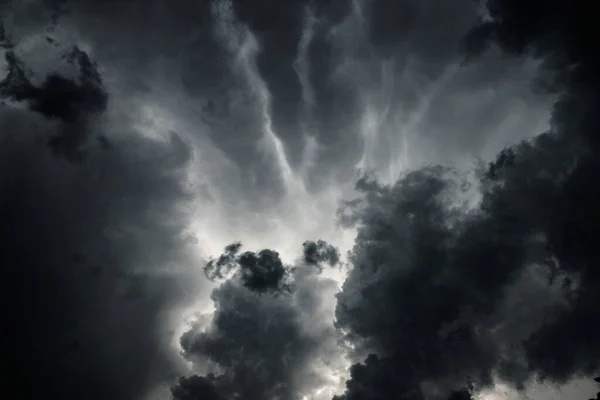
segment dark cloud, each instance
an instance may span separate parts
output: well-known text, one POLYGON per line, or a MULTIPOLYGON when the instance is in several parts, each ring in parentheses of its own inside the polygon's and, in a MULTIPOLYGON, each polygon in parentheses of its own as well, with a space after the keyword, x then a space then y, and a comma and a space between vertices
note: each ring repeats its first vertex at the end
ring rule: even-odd
POLYGON ((172 368, 164 341, 168 338, 160 312, 178 304, 195 285, 192 281, 184 282, 179 274, 159 271, 168 264, 186 262, 185 211, 181 209, 188 195, 176 170, 157 160, 152 153, 163 153, 166 161, 175 155, 170 145, 130 139, 120 143, 118 151, 91 154, 82 165, 71 167, 62 164, 24 135, 39 127, 44 135, 52 130, 45 121, 29 122, 31 115, 2 112, 2 132, 20 136, 17 140, 4 137, 2 143, 1 207, 3 224, 1 229, 3 277, 2 282, 4 320, 2 362, 7 381, 24 398, 35 398, 43 394, 66 398, 130 399, 141 395, 155 380, 169 375, 172 368))
POLYGON ((258 297, 250 292, 231 283, 226 283, 212 294, 217 309, 209 332, 197 335, 191 332, 182 337, 182 346, 187 354, 202 355, 226 369, 224 380, 227 385, 227 390, 248 399, 259 399, 277 397, 294 398, 295 394, 293 384, 295 368, 301 368, 312 348, 317 347, 318 343, 303 335, 297 313, 291 304, 264 296, 258 297))
POLYGON ((256 254, 252 252, 245 252, 237 259, 241 269, 242 280, 245 286, 251 290, 261 293, 276 288, 280 289, 287 272, 280 258, 278 253, 272 250, 265 249, 256 254))
POLYGON ((207 262, 204 268, 205 273, 212 282, 216 279, 225 279, 237 266, 236 257, 243 244, 239 242, 228 245, 224 248, 224 253, 220 255, 218 259, 212 259, 207 262))
POLYGON ((48 73, 39 84, 28 78, 26 64, 20 61, 20 42, 6 53, 9 70, 2 87, 6 102, 0 110, 0 220, 0 242, 3 276, 1 280, 3 327, 1 336, 3 389, 24 399, 43 397, 105 399, 138 399, 154 385, 177 375, 178 367, 168 347, 167 313, 186 299, 186 292, 197 287, 184 266, 195 261, 186 232, 193 192, 187 185, 185 171, 192 158, 192 149, 175 133, 167 141, 147 139, 132 126, 135 121, 125 123, 108 110, 108 95, 96 68, 87 54, 75 47, 67 56, 66 63, 73 62, 80 76, 73 77, 48 73), (68 159, 81 150, 87 154, 76 163, 67 162, 46 146, 50 137, 53 151, 60 147, 68 159), (98 135, 115 146, 111 151, 103 151, 87 139, 98 135))
POLYGON ((485 48, 480 44, 495 43, 511 54, 533 53, 544 61, 542 79, 561 95, 554 108, 552 129, 563 143, 576 143, 586 148, 577 164, 571 171, 557 195, 545 198, 538 205, 553 209, 554 216, 547 228, 549 247, 558 259, 562 269, 578 274, 581 287, 570 311, 553 323, 546 326, 532 337, 526 345, 531 366, 546 378, 562 381, 575 373, 590 374, 598 369, 598 360, 591 355, 600 353, 600 321, 597 316, 599 272, 597 252, 591 236, 597 225, 599 215, 593 199, 599 194, 591 183, 600 171, 598 161, 598 134, 600 123, 596 109, 600 99, 598 95, 598 61, 590 52, 598 27, 591 17, 590 3, 584 1, 573 3, 557 1, 542 5, 534 0, 510 5, 491 0, 487 5, 491 18, 479 24, 467 39, 479 44, 474 48, 485 48))
MULTIPOLYGON (((321 2, 298 0, 283 3, 274 1, 198 1, 176 0, 167 4, 160 1, 96 2, 81 0, 69 5, 70 12, 61 24, 75 27, 94 48, 97 59, 114 63, 128 78, 134 89, 151 91, 153 87, 165 85, 189 96, 189 104, 199 115, 198 125, 210 135, 211 141, 239 167, 248 202, 277 201, 284 193, 275 160, 265 145, 258 145, 269 126, 278 137, 292 169, 305 168, 308 190, 319 190, 331 182, 351 179, 364 151, 372 151, 374 160, 395 160, 404 149, 398 132, 422 117, 424 126, 410 126, 409 134, 418 130, 418 138, 411 138, 423 158, 488 153, 522 135, 513 131, 533 129, 537 123, 517 117, 515 101, 526 96, 528 114, 545 116, 544 104, 521 83, 529 76, 522 66, 495 59, 455 75, 448 67, 460 61, 457 52, 460 39, 476 17, 476 7, 468 0, 454 2, 405 0, 396 2, 339 0, 321 2), (375 148, 370 150, 363 136, 367 106, 388 110, 381 119, 375 148), (247 45, 243 54, 250 55, 243 26, 248 27, 258 44, 258 52, 240 64, 243 44, 247 45), (244 70, 255 68, 258 82, 249 82, 244 70), (264 84, 269 100, 266 108, 257 87, 264 84), (507 115, 512 115, 516 126, 498 127, 507 115), (458 115, 471 120, 469 129, 455 123, 458 115), (230 3, 233 16, 219 15, 215 8, 227 9, 230 3), (222 20, 232 17, 234 21, 222 26, 222 20), (468 96, 478 100, 457 101, 468 96)), ((383 168, 388 166, 370 164, 367 168, 383 168)), ((415 155, 414 164, 423 161, 415 155)))
MULTIPOLYGON (((467 196, 468 183, 449 168, 432 167, 409 173, 389 188, 364 178, 356 187, 364 194, 362 199, 348 204, 342 215, 344 222, 359 225, 358 235, 351 260, 354 267, 338 297, 336 316, 337 326, 356 347, 356 354, 373 352, 364 363, 354 365, 344 398, 353 399, 400 397, 422 398, 423 384, 434 381, 442 389, 434 396, 442 396, 472 381, 480 388, 491 384, 494 374, 520 387, 536 372, 557 382, 594 371, 597 361, 588 356, 597 353, 592 337, 596 337, 592 312, 580 304, 593 304, 595 290, 586 291, 571 281, 573 271, 581 272, 581 267, 566 268, 568 257, 579 257, 579 252, 566 253, 561 213, 575 205, 564 199, 564 193, 571 193, 585 181, 570 183, 578 173, 577 161, 584 155, 576 138, 568 137, 558 127, 566 121, 555 112, 553 131, 503 151, 480 177, 481 202, 474 208, 452 202, 456 197, 467 196), (555 278, 540 294, 548 300, 522 311, 512 305, 523 292, 515 293, 510 289, 524 284, 526 293, 534 285, 524 273, 532 266, 538 266, 543 273, 555 278), (587 323, 588 330, 577 329, 578 341, 567 340, 567 330, 554 327, 567 321, 572 329, 575 323, 568 318, 587 323), (543 322, 527 321, 527 312, 542 316, 543 322), (505 308, 518 324, 506 319, 505 308), (562 288, 551 285, 557 278, 562 288), (546 343, 537 338, 547 336, 546 343), (552 351, 562 344, 563 350, 552 351), (564 299, 568 306, 559 306, 564 299), (519 328, 526 321, 527 328, 519 328)), ((383 49, 407 33, 383 26, 371 33, 373 42, 379 42, 383 49)), ((453 396, 468 397, 468 392, 458 391, 453 396)), ((411 16, 402 8, 398 14, 411 16)), ((578 193, 577 201, 586 195, 578 193)), ((582 243, 568 245, 581 247, 582 243)))
POLYGON ((197 376, 183 377, 179 378, 177 384, 172 387, 172 394, 175 399, 180 400, 198 400, 202 399, 209 400, 221 400, 223 397, 215 386, 214 380, 216 379, 213 374, 206 377, 197 376))
MULTIPOLYGON (((598 192, 591 183, 599 173, 596 150, 597 115, 597 66, 589 51, 595 27, 585 7, 559 1, 550 3, 489 1, 487 6, 490 13, 468 38, 466 43, 471 52, 480 50, 491 40, 506 50, 518 54, 530 52, 543 59, 541 79, 553 78, 552 89, 562 93, 554 108, 551 130, 530 141, 519 144, 501 152, 482 177, 482 197, 480 205, 468 212, 447 203, 448 189, 457 185, 446 178, 448 171, 427 169, 408 174, 390 188, 362 180, 358 187, 366 193, 362 200, 349 203, 343 218, 358 224, 359 230, 352 257, 354 267, 338 298, 337 325, 348 333, 348 339, 381 356, 370 355, 365 364, 354 365, 344 398, 374 398, 395 397, 419 388, 424 381, 436 380, 442 384, 449 378, 455 388, 470 379, 480 386, 490 384, 493 373, 519 387, 533 375, 561 384, 573 377, 590 375, 598 371, 598 262, 592 238, 597 225, 597 207, 591 205, 598 192), (546 265, 551 284, 556 274, 562 275, 563 287, 560 292, 567 302, 565 307, 551 308, 545 322, 537 326, 532 325, 530 334, 516 336, 502 328, 499 334, 486 329, 486 322, 514 299, 508 288, 514 286, 520 274, 531 264, 546 265), (464 321, 462 314, 469 309, 468 323, 454 323, 453 334, 440 334, 451 321, 464 321), (510 336, 517 351, 508 351, 502 343, 510 336), (386 386, 390 376, 406 376, 404 380, 386 386)), ((504 325, 521 312, 516 306, 502 321, 504 325)), ((421 391, 417 389, 414 398, 421 398, 421 391)))
MULTIPOLYGON (((357 354, 373 352, 364 366, 356 366, 348 385, 345 398, 370 398, 397 397, 404 394, 422 399, 422 384, 435 381, 442 387, 458 389, 471 380, 480 388, 491 384, 493 376, 497 376, 520 387, 536 370, 530 347, 537 335, 549 327, 526 316, 532 313, 550 321, 558 318, 559 302, 530 303, 524 307, 514 300, 533 289, 533 282, 522 275, 531 265, 539 265, 544 274, 556 273, 547 262, 556 255, 548 238, 557 218, 549 199, 558 198, 578 154, 549 134, 514 147, 515 159, 505 163, 505 151, 493 165, 496 175, 500 167, 502 176, 492 182, 483 177, 481 202, 473 209, 458 201, 470 187, 451 169, 432 167, 409 173, 394 185, 387 188, 364 178, 356 187, 365 194, 360 200, 348 203, 341 215, 345 222, 358 224, 358 234, 351 258, 353 267, 338 298, 335 323, 357 347, 357 354), (525 286, 517 291, 508 290, 518 284, 525 286)), ((563 375, 553 374, 554 381, 593 372, 597 361, 590 357, 594 345, 588 338, 587 357, 583 356, 582 340, 588 333, 581 332, 581 340, 564 343, 567 337, 551 338, 541 354, 562 366, 558 345, 570 350, 581 349, 581 359, 562 369, 563 375)), ((563 275, 571 273, 561 268, 563 289, 554 292, 549 284, 535 296, 560 299, 575 289, 563 275)))
MULTIPOLYGON (((213 291, 212 296, 216 309, 209 327, 192 329, 182 336, 181 343, 186 357, 197 362, 204 359, 214 363, 216 368, 215 374, 204 377, 195 376, 181 379, 172 389, 173 397, 178 400, 190 399, 217 398, 263 399, 274 398, 299 399, 324 384, 331 383, 319 373, 319 368, 325 360, 332 364, 336 359, 336 334, 328 312, 324 308, 324 300, 336 290, 336 286, 332 281, 319 277, 318 271, 307 266, 299 266, 292 271, 293 290, 285 293, 255 293, 256 288, 235 275, 213 291)), ((256 258, 256 253, 243 253, 248 255, 256 258)))
MULTIPOLYGON (((472 156, 492 157, 502 146, 522 139, 524 132, 535 130, 547 116, 546 107, 547 101, 530 89, 528 83, 533 75, 532 68, 522 61, 516 62, 491 54, 482 63, 460 68, 461 58, 457 51, 462 38, 476 19, 477 9, 472 1, 376 1, 357 1, 350 17, 337 28, 316 24, 307 51, 309 78, 315 102, 311 121, 322 156, 317 162, 318 170, 327 169, 340 179, 348 178, 348 167, 363 161, 363 168, 389 171, 389 180, 394 181, 402 168, 393 164, 402 162, 404 167, 417 167, 433 159, 444 162, 472 156), (468 118, 469 125, 457 124, 457 119, 468 118), (521 117, 524 105, 528 104, 528 117, 521 117)), ((321 175, 310 177, 311 183, 318 184, 321 175)))
POLYGON ((456 391, 452 393, 448 400, 470 400, 472 399, 472 395, 469 391, 469 390, 464 389, 462 390, 456 391))
POLYGON ((248 251, 241 254, 237 255, 241 247, 241 243, 234 243, 226 247, 224 253, 218 259, 209 261, 204 268, 207 277, 212 280, 217 279, 222 279, 233 272, 237 278, 241 279, 242 285, 254 292, 261 293, 289 290, 289 286, 287 282, 290 272, 290 267, 284 265, 281 260, 279 254, 274 250, 264 249, 256 253, 248 251))
POLYGON ((339 250, 335 247, 322 240, 315 241, 307 241, 303 243, 303 261, 307 264, 316 266, 321 269, 321 264, 327 264, 332 267, 338 265, 340 262, 340 257, 339 250))
MULTIPOLYGON (((598 378, 594 378, 594 380, 595 382, 600 383, 600 377, 596 377, 598 378)), ((596 396, 596 400, 600 399, 600 392, 598 392, 596 396)), ((593 400, 595 399, 591 399, 589 400, 593 400)))
POLYGON ((336 325, 366 350, 381 354, 383 358, 373 357, 362 367, 357 367, 356 377, 349 381, 346 397, 354 399, 372 392, 372 398, 395 397, 415 391, 412 396, 422 396, 418 385, 425 380, 441 380, 453 375, 459 385, 470 376, 487 383, 495 362, 492 350, 482 343, 474 325, 459 324, 447 334, 441 334, 443 325, 458 319, 463 310, 470 308, 479 313, 491 308, 503 285, 511 280, 520 263, 525 261, 526 253, 519 241, 524 241, 527 233, 515 238, 515 246, 480 235, 485 232, 514 235, 515 231, 508 219, 490 221, 485 218, 473 218, 472 222, 463 220, 462 209, 452 207, 450 192, 456 184, 453 172, 438 166, 410 173, 390 189, 362 179, 357 187, 366 193, 364 202, 353 202, 344 214, 346 219, 358 221, 360 225, 351 261, 354 266, 337 298, 336 325), (377 383, 378 379, 386 379, 394 383, 386 386, 377 383), (364 395, 354 393, 355 385, 366 391, 364 395), (363 382, 362 368, 372 377, 363 382), (485 272, 478 260, 485 260, 485 272))
POLYGON ((0 83, 0 95, 5 99, 20 102, 24 102, 31 111, 38 113, 47 118, 59 120, 62 124, 60 133, 48 139, 48 144, 55 153, 63 156, 72 161, 79 161, 82 156, 82 147, 89 131, 90 119, 104 112, 108 102, 108 95, 105 89, 96 65, 90 58, 87 53, 75 46, 62 57, 70 64, 76 64, 78 71, 78 78, 74 80, 56 73, 49 74, 39 86, 31 82, 23 63, 12 49, 4 54, 7 65, 7 75, 0 83))
POLYGON ((0 84, 2 94, 5 98, 16 101, 25 101, 31 110, 51 119, 57 119, 65 123, 73 123, 92 114, 102 113, 106 109, 108 97, 103 86, 102 79, 94 62, 91 61, 87 54, 76 46, 62 57, 72 64, 76 64, 79 71, 79 83, 57 74, 52 74, 45 78, 40 86, 36 87, 28 78, 22 62, 13 50, 6 52, 5 57, 8 71, 5 78, 0 84))
MULTIPOLYGON (((195 1, 53 1, 3 2, 0 41, 7 71, 0 88, 4 102, 0 111, 0 236, 4 273, 1 286, 6 327, 2 334, 2 369, 12 371, 3 378, 24 398, 137 399, 158 382, 175 382, 171 395, 178 400, 213 399, 328 398, 317 389, 336 385, 328 371, 342 368, 340 349, 349 349, 354 363, 342 399, 421 398, 465 398, 497 377, 519 387, 536 375, 556 383, 597 372, 599 281, 595 237, 599 219, 594 182, 598 174, 598 64, 592 53, 595 29, 587 2, 487 1, 488 12, 464 43, 471 53, 484 53, 477 61, 460 66, 459 42, 479 14, 472 1, 195 1), (352 268, 334 307, 330 299, 339 288, 320 271, 341 262, 337 249, 322 241, 306 241, 297 265, 286 265, 275 250, 241 252, 241 243, 232 244, 203 270, 211 280, 222 280, 211 294, 216 311, 209 325, 197 324, 180 338, 184 354, 193 364, 196 375, 174 381, 182 373, 165 349, 166 317, 198 284, 185 265, 199 263, 186 233, 198 214, 191 211, 197 194, 188 174, 196 162, 210 164, 215 158, 237 172, 216 174, 213 200, 225 210, 253 210, 256 220, 267 221, 282 198, 294 198, 348 181, 358 168, 381 170, 393 183, 405 166, 474 155, 490 156, 505 145, 530 136, 546 115, 546 104, 557 97, 550 131, 502 151, 486 169, 468 177, 450 168, 430 166, 405 174, 388 187, 367 176, 357 182, 358 198, 341 208, 341 221, 359 230, 349 261, 352 268), (165 107, 168 123, 189 128, 188 134, 144 132, 134 108, 152 103, 150 120, 165 107), (542 60, 538 82, 550 92, 531 91, 531 57, 542 60), (196 159, 191 142, 206 159, 196 159), (525 57, 502 58, 507 51, 525 57)), ((214 234, 218 242, 236 227, 214 234)))

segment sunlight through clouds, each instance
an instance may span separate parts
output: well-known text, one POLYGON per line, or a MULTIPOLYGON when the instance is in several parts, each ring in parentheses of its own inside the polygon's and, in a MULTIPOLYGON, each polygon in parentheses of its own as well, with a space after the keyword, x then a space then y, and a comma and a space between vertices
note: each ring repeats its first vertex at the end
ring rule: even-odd
MULTIPOLYGON (((252 0, 105 0, 30 0, 0 6, 0 218, 0 244, 8 266, 3 293, 18 292, 6 301, 6 364, 31 374, 6 378, 23 399, 50 396, 67 399, 113 400, 368 400, 415 395, 425 400, 446 400, 451 392, 484 400, 558 400, 583 398, 597 389, 583 378, 593 371, 589 356, 599 347, 594 335, 575 329, 594 316, 594 242, 571 238, 593 236, 589 223, 598 219, 588 180, 597 175, 596 150, 586 132, 595 132, 595 94, 563 82, 564 99, 540 87, 562 67, 548 62, 548 56, 564 55, 573 66, 593 62, 576 51, 566 52, 509 31, 525 24, 494 25, 490 50, 467 63, 464 47, 484 45, 468 42, 483 10, 469 0, 252 0), (526 56, 507 57, 507 43, 540 50, 539 61, 526 56), (565 331, 581 340, 568 346, 565 331)), ((588 69, 563 71, 574 82, 596 82, 588 69)), ((543 24, 530 25, 546 34, 563 33, 543 24)), ((489 10, 488 21, 507 3, 491 0, 497 7, 489 10)))

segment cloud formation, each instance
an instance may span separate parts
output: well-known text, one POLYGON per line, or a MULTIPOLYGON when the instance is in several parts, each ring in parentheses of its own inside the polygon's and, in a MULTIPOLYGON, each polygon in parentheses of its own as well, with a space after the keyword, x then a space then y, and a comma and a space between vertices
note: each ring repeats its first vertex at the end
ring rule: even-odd
POLYGON ((206 274, 209 279, 214 280, 216 277, 221 279, 232 272, 240 278, 243 285, 251 291, 261 293, 272 291, 276 291, 289 290, 286 280, 290 272, 288 267, 283 265, 279 255, 276 251, 265 249, 257 253, 248 251, 238 255, 238 253, 241 247, 241 243, 235 243, 225 247, 225 253, 215 260, 211 260, 206 264, 204 269, 206 274))
POLYGON ((31 1, 2 5, 2 108, 0 112, 0 237, 6 275, 1 284, 7 328, 2 334, 5 379, 25 397, 142 399, 152 387, 167 383, 174 399, 332 399, 428 398, 461 399, 501 381, 521 389, 537 376, 555 384, 598 372, 598 272, 595 248, 597 151, 597 61, 590 56, 595 27, 582 0, 576 8, 559 1, 485 2, 429 0, 236 1, 31 1), (173 313, 195 297, 196 312, 212 301, 216 310, 177 337, 190 371, 169 350, 173 313), (337 213, 342 225, 358 232, 348 259, 326 241, 306 239, 332 236, 333 204, 348 193, 355 195, 337 213), (217 259, 202 259, 236 239, 262 251, 242 251, 240 242, 229 245, 217 259), (457 47, 475 23, 463 46, 475 58, 466 64, 457 47), (289 242, 303 243, 298 259, 290 259, 289 242), (473 157, 492 161, 470 170, 473 157), (349 272, 342 288, 331 278, 349 272), (557 98, 549 126, 547 108, 557 98))
MULTIPOLYGON (((259 399, 276 398, 299 399, 306 395, 313 395, 320 387, 339 383, 326 375, 330 368, 343 365, 337 347, 337 334, 332 322, 333 308, 325 300, 339 289, 334 281, 321 277, 319 270, 309 263, 286 268, 286 280, 291 284, 287 291, 265 290, 267 283, 273 284, 272 289, 279 289, 279 283, 274 280, 256 280, 257 275, 249 275, 254 279, 249 279, 245 272, 245 264, 250 265, 254 274, 264 266, 267 275, 271 275, 267 268, 274 263, 281 267, 281 262, 272 250, 262 250, 257 253, 247 252, 233 260, 234 254, 241 247, 238 243, 225 248, 226 253, 216 260, 210 261, 206 267, 235 261, 238 271, 213 291, 211 296, 216 309, 211 322, 207 327, 200 325, 184 334, 180 340, 185 356, 201 365, 201 360, 207 360, 214 365, 213 373, 202 377, 181 378, 171 390, 175 399, 224 398, 259 399)), ((332 248, 327 243, 321 242, 324 248, 332 248)))
POLYGON ((135 127, 131 117, 122 119, 110 105, 112 101, 90 56, 77 47, 72 48, 63 62, 74 63, 75 76, 50 72, 40 76, 29 73, 21 57, 27 57, 26 45, 16 40, 5 53, 8 70, 2 81, 3 106, 0 110, 0 220, 0 243, 3 271, 1 282, 3 326, 1 337, 3 389, 24 399, 43 397, 105 399, 140 399, 148 389, 159 382, 172 380, 180 371, 177 362, 169 352, 168 311, 187 299, 185 292, 200 288, 186 266, 197 262, 186 230, 194 196, 188 185, 185 170, 193 158, 193 151, 181 137, 174 133, 165 141, 145 138, 135 127), (112 147, 109 152, 95 140, 104 137, 104 147, 112 147))
MULTIPOLYGON (((48 143, 54 152, 65 157, 71 161, 79 161, 83 157, 82 146, 90 129, 86 125, 90 123, 90 119, 104 112, 107 108, 108 96, 97 67, 86 52, 75 46, 62 57, 70 64, 76 65, 78 72, 77 79, 71 79, 57 73, 52 73, 45 77, 39 86, 32 83, 22 61, 13 50, 8 50, 5 54, 7 69, 6 77, 0 82, 0 94, 3 99, 25 103, 30 110, 49 119, 55 119, 63 123, 59 133, 47 139, 48 143)), ((108 143, 106 137, 102 136, 103 143, 108 143)))
POLYGON ((303 261, 307 264, 316 266, 322 270, 322 264, 326 264, 332 267, 338 265, 340 262, 340 254, 338 249, 322 240, 317 240, 316 242, 312 241, 307 241, 302 244, 303 248, 303 261))
POLYGON ((454 389, 471 381, 483 388, 491 384, 494 376, 521 388, 532 376, 559 383, 598 372, 598 267, 591 240, 597 221, 592 199, 598 195, 590 183, 598 173, 595 134, 599 118, 592 109, 598 104, 596 66, 587 53, 594 24, 586 24, 588 10, 561 1, 541 6, 535 2, 487 2, 489 13, 464 42, 470 51, 482 50, 484 43, 494 42, 507 51, 519 54, 532 52, 543 60, 542 79, 560 93, 548 132, 501 152, 481 176, 481 202, 475 209, 463 210, 447 203, 449 188, 458 186, 446 177, 449 171, 435 168, 411 172, 389 188, 373 183, 358 185, 364 193, 360 200, 349 204, 350 211, 343 216, 360 226, 351 261, 355 265, 338 297, 337 324, 351 340, 380 356, 370 355, 363 364, 354 365, 343 399, 398 397, 403 393, 421 399, 428 380, 454 389), (489 325, 501 309, 515 300, 513 290, 520 276, 533 265, 541 266, 549 278, 546 289, 537 296, 560 299, 510 309, 496 325, 489 325), (534 316, 546 313, 542 320, 521 319, 520 324, 531 325, 519 334, 512 333, 511 321, 524 311, 534 316), (557 278, 563 280, 556 291, 551 289, 557 278), (504 344, 510 338, 510 349, 504 344))

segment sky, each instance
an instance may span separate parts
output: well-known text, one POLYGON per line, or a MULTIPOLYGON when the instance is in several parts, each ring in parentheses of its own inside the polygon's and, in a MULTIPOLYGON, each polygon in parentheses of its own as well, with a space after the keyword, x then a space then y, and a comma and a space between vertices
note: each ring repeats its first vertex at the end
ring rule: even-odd
POLYGON ((441 400, 589 399, 600 389, 592 378, 600 376, 600 281, 595 236, 600 217, 597 207, 599 84, 593 38, 597 29, 589 0, 520 1, 428 0, 105 0, 0 0, 0 242, 2 258, 2 389, 17 399, 50 398, 104 400, 374 400, 378 399, 441 400))

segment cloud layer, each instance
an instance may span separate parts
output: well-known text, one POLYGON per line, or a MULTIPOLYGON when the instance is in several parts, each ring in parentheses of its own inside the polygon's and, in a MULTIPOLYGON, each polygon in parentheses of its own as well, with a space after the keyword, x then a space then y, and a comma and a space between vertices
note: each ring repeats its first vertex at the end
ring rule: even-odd
POLYGON ((0 42, 5 73, 0 76, 0 239, 4 269, 2 310, 6 324, 1 337, 5 382, 23 398, 146 399, 149 394, 178 400, 239 399, 463 399, 503 386, 525 391, 537 379, 545 385, 564 384, 599 372, 598 273, 594 236, 598 224, 597 197, 598 66, 592 50, 596 27, 586 1, 518 2, 340 0, 248 1, 29 1, 1 5, 0 42), (184 310, 197 318, 188 327, 178 314, 184 310))

